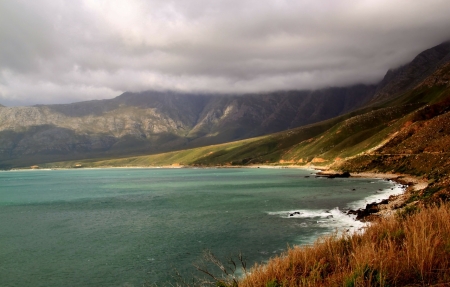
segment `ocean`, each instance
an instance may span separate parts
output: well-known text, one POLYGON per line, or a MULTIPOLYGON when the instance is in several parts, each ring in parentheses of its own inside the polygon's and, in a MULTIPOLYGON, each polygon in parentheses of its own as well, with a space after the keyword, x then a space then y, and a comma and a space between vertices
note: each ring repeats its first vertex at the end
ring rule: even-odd
POLYGON ((127 169, 98 169, 0 171, 0 286, 143 286, 176 284, 179 273, 183 279, 192 282, 192 277, 203 276, 192 264, 202 264, 203 253, 209 251, 225 262, 231 257, 236 258, 241 251, 248 267, 285 251, 288 246, 311 243, 320 236, 338 230, 356 230, 363 225, 348 216, 341 210, 362 207, 369 202, 403 191, 399 185, 386 180, 354 178, 315 178, 313 170, 272 168, 237 168, 127 169))

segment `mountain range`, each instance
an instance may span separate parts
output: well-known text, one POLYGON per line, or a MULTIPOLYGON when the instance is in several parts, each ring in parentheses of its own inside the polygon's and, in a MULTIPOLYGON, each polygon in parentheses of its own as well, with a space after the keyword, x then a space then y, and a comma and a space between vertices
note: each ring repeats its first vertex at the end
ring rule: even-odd
POLYGON ((171 160, 156 154, 153 158, 154 164, 178 163, 203 165, 220 164, 239 164, 284 162, 299 163, 324 163, 354 156, 359 153, 377 149, 380 144, 393 137, 394 130, 399 127, 399 120, 431 104, 436 104, 447 97, 450 56, 450 42, 446 42, 418 54, 409 64, 388 71, 382 81, 375 85, 360 85, 330 88, 313 91, 282 91, 266 93, 236 95, 226 94, 200 94, 150 91, 138 93, 127 92, 113 99, 83 102, 61 105, 41 105, 29 107, 5 107, 0 105, 0 168, 6 169, 53 162, 86 160, 90 162, 121 158, 128 162, 133 157, 176 151, 171 160), (166 159, 160 162, 155 159, 159 156, 166 159), (183 158, 183 154, 189 154, 189 159, 183 158), (205 149, 213 149, 206 153, 205 149))

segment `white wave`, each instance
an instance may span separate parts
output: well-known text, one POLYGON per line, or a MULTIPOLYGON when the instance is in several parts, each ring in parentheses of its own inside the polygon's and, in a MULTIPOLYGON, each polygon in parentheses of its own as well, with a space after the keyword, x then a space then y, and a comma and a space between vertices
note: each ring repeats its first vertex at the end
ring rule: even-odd
MULTIPOLYGON (((336 208, 329 210, 322 209, 318 210, 304 209, 284 211, 274 212, 268 212, 269 215, 276 215, 284 218, 295 219, 310 219, 307 223, 305 222, 300 223, 300 227, 310 226, 310 224, 320 227, 323 227, 341 232, 354 232, 362 230, 369 223, 365 223, 356 220, 356 215, 349 215, 336 207, 336 208)), ((346 207, 346 209, 354 209, 365 208, 367 203, 380 202, 381 200, 389 198, 389 196, 403 193, 405 189, 405 186, 397 184, 393 184, 391 187, 377 192, 361 200, 349 203, 346 207)))
POLYGON ((361 200, 355 201, 348 204, 347 207, 349 209, 354 209, 365 208, 366 204, 375 202, 378 203, 383 200, 388 198, 392 195, 396 195, 404 193, 406 187, 400 184, 396 184, 391 187, 386 189, 385 189, 377 191, 373 194, 361 200))
POLYGON ((307 219, 311 219, 311 221, 307 223, 305 222, 300 223, 300 227, 307 227, 310 222, 314 225, 318 227, 323 227, 328 228, 339 231, 348 231, 353 232, 358 230, 364 227, 366 225, 362 222, 355 220, 355 216, 346 214, 337 207, 330 210, 320 209, 322 210, 296 210, 273 212, 268 212, 269 215, 276 215, 280 216, 284 218, 294 219, 299 218, 307 219))
POLYGON ((313 210, 307 209, 309 210, 294 210, 286 211, 272 212, 268 212, 269 215, 278 215, 282 217, 289 218, 311 218, 320 217, 324 218, 330 215, 331 215, 331 209, 330 211, 324 210, 313 210))

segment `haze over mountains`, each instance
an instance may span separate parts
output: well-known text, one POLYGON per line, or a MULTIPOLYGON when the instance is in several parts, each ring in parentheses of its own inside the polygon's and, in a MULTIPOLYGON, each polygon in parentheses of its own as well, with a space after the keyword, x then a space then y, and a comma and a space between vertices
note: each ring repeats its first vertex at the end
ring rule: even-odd
POLYGON ((374 106, 392 99, 413 88, 427 79, 441 67, 450 61, 450 43, 446 42, 421 53, 410 63, 394 70, 390 70, 378 85, 358 85, 349 87, 331 88, 314 91, 283 91, 261 94, 229 95, 186 94, 170 92, 159 92, 125 93, 111 100, 92 101, 61 105, 46 105, 30 107, 0 107, 0 167, 9 168, 55 161, 98 157, 109 158, 177 150, 226 142, 273 133, 318 122, 335 117, 366 106, 374 106))

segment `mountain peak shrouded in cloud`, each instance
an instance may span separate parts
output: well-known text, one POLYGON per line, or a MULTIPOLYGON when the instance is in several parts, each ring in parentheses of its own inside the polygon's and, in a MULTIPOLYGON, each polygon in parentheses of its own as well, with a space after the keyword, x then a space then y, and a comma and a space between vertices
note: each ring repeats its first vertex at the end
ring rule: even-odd
POLYGON ((0 1, 0 102, 7 105, 25 105, 72 102, 85 100, 111 98, 125 91, 166 90, 190 92, 239 93, 297 89, 309 89, 377 82, 382 79, 386 71, 411 61, 418 52, 450 38, 450 2, 437 0, 423 1, 378 1, 373 0, 355 1, 264 1, 206 1, 194 0, 154 1, 126 0, 104 1, 84 0, 64 1, 60 0, 16 1, 0 1))

